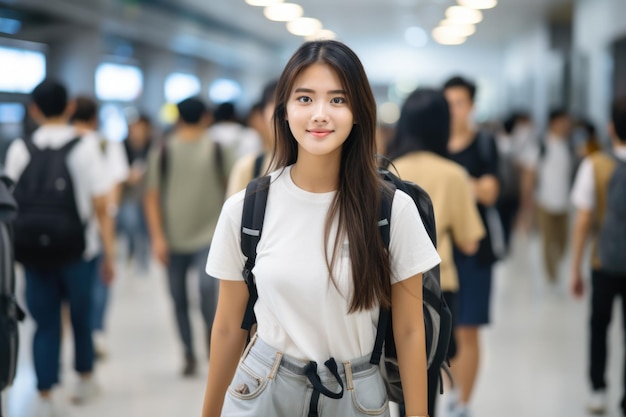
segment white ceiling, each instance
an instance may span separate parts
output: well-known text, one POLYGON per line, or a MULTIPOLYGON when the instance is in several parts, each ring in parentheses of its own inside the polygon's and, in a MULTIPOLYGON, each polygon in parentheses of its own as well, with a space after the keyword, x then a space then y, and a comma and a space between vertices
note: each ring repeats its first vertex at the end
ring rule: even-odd
MULTIPOLYGON (((291 35, 283 23, 269 21, 264 17, 262 8, 250 6, 241 0, 0 0, 0 4, 7 2, 61 17, 67 20, 93 27, 100 27, 105 31, 125 38, 168 48, 180 53, 195 55, 215 61, 224 68, 255 69, 267 74, 276 72, 282 67, 284 60, 302 42, 302 38, 291 35), (203 23, 189 21, 189 13, 205 18, 203 23), (126 9, 128 5, 138 8, 134 14, 126 9)), ((429 33, 444 16, 445 9, 457 0, 285 0, 299 3, 304 9, 306 16, 320 19, 325 27, 337 33, 339 38, 355 49, 364 59, 366 67, 376 81, 385 82, 405 66, 436 60, 461 61, 492 55, 508 44, 515 36, 544 19, 556 9, 572 4, 573 0, 500 0, 496 8, 484 11, 484 20, 478 26, 477 32, 462 46, 441 46, 431 40, 427 46, 419 50, 408 45, 404 39, 405 30, 411 26, 419 26, 429 33)), ((56 26, 50 26, 47 33, 51 36, 59 33, 56 26)))
MULTIPOLYGON (((456 0, 286 0, 295 2, 303 6, 306 17, 313 17, 322 21, 325 27, 336 32, 341 40, 351 45, 385 45, 396 46, 404 41, 404 31, 411 26, 419 26, 430 32, 444 16, 445 9, 449 6, 456 4, 456 0)), ((479 44, 492 46, 504 44, 534 21, 541 19, 553 8, 572 3, 572 0, 500 0, 496 8, 484 11, 484 21, 478 25, 477 33, 467 42, 468 46, 479 44)), ((260 38, 265 39, 287 48, 292 48, 303 40, 288 33, 284 23, 272 22, 264 18, 262 8, 247 5, 244 0, 177 0, 178 3, 227 23, 260 38)))

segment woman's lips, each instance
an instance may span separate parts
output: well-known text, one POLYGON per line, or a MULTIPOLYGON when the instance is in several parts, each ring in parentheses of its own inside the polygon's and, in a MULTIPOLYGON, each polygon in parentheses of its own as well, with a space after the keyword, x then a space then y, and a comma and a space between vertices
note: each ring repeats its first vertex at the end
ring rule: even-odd
POLYGON ((317 137, 318 138, 323 138, 327 136, 333 132, 332 130, 322 129, 311 129, 313 130, 308 130, 308 134, 309 133, 313 136, 317 137))

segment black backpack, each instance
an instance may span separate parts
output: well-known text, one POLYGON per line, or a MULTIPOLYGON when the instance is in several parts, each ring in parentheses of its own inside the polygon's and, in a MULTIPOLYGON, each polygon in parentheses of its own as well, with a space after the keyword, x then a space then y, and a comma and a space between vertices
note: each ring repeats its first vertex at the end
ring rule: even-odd
POLYGON ((605 213, 599 237, 599 243, 598 252, 602 270, 617 275, 626 276, 626 162, 616 160, 616 166, 608 185, 608 189, 605 213))
MULTIPOLYGON (((10 180, 3 176, 0 180, 0 392, 11 385, 15 376, 17 364, 18 345, 19 341, 18 322, 24 319, 25 315, 18 305, 14 296, 15 284, 14 263, 11 221, 15 219, 17 208, 16 203, 9 191, 10 180)), ((0 415, 2 407, 0 403, 0 415)))
POLYGON ((46 148, 40 149, 30 140, 23 140, 30 154, 30 161, 17 182, 13 194, 18 204, 18 215, 14 223, 15 239, 15 259, 29 268, 44 270, 64 266, 81 258, 85 248, 84 224, 78 212, 73 181, 66 163, 68 154, 81 139, 76 137, 59 149, 46 148))
MULTIPOLYGON (((271 177, 267 176, 251 181, 246 190, 242 217, 241 238, 241 248, 247 259, 242 273, 249 292, 249 298, 242 324, 242 329, 250 331, 256 320, 254 308, 258 295, 252 270, 256 260, 256 249, 261 237, 271 177)), ((449 374, 446 361, 452 329, 452 318, 450 310, 443 297, 440 285, 439 266, 423 274, 423 302, 426 342, 426 352, 429 369, 443 369, 449 374)), ((381 308, 374 348, 369 362, 375 365, 379 365, 386 385, 389 400, 402 403, 403 397, 396 351, 391 322, 391 311, 381 308)), ((387 170, 379 169, 380 175, 391 187, 407 193, 415 203, 431 241, 436 247, 436 233, 433 207, 429 196, 423 189, 415 184, 401 180, 387 170)), ((381 219, 379 224, 383 240, 388 248, 390 240, 390 230, 393 193, 384 192, 381 204, 381 219)))

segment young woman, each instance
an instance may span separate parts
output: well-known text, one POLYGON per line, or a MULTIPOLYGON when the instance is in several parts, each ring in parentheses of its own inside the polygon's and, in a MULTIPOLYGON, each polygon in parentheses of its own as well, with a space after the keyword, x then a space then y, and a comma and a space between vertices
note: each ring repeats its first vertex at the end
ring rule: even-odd
MULTIPOLYGON (((425 189, 431 198, 435 214, 437 232, 438 252, 442 260, 440 270, 441 288, 454 320, 458 314, 458 276, 453 256, 453 247, 468 255, 474 254, 478 248, 479 241, 484 235, 484 229, 469 182, 469 178, 463 167, 449 159, 447 150, 450 130, 450 109, 443 92, 432 89, 419 88, 409 95, 404 104, 397 127, 395 138, 390 147, 390 156, 393 160, 393 166, 404 180, 415 182, 425 189)), ((438 390, 439 370, 429 373, 429 413, 431 417, 435 415, 435 401, 438 390)), ((453 335, 448 351, 449 359, 453 359, 456 354, 456 343, 453 335)))
POLYGON ((413 201, 401 192, 396 192, 393 203, 389 252, 383 244, 378 225, 382 183, 377 174, 375 159, 375 103, 365 72, 357 56, 344 44, 334 41, 318 41, 303 44, 287 64, 277 86, 274 120, 277 141, 264 224, 254 270, 259 296, 255 309, 259 330, 241 357, 247 334, 240 328, 249 294, 241 274, 245 261, 240 249, 240 231, 244 193, 235 194, 225 204, 217 226, 207 264, 207 273, 220 279, 218 308, 212 336, 210 368, 202 417, 303 416, 389 416, 387 395, 378 366, 368 364, 374 343, 380 305, 392 307, 394 331, 408 416, 427 416, 426 360, 422 306, 422 274, 441 261, 427 235, 413 201))

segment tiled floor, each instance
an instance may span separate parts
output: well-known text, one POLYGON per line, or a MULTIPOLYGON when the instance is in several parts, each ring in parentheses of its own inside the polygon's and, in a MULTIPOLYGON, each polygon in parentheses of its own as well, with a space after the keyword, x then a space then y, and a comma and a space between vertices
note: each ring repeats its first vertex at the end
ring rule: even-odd
MULTIPOLYGON (((497 267, 493 301, 493 324, 482 333, 484 350, 481 374, 472 405, 475 417, 583 417, 587 388, 585 376, 587 344, 587 301, 573 301, 563 289, 552 289, 545 285, 539 266, 539 247, 535 240, 517 239, 513 258, 497 267)), ((64 346, 64 385, 56 394, 56 402, 64 407, 64 416, 102 417, 106 416, 143 417, 200 416, 206 373, 206 361, 201 362, 202 371, 197 378, 183 380, 179 375, 181 364, 179 348, 163 273, 157 266, 151 275, 140 277, 124 267, 115 285, 109 320, 109 358, 97 366, 97 376, 103 393, 94 403, 80 407, 70 405, 67 400, 75 377, 71 371, 71 343, 67 334, 64 346)), ((33 324, 28 322, 22 326, 22 346, 17 380, 5 398, 8 417, 31 417, 36 397, 30 349, 33 324)), ((620 392, 621 369, 618 365, 624 356, 624 341, 621 320, 616 320, 611 327, 610 346, 609 380, 615 383, 610 389, 611 416, 619 416, 617 408, 620 392)), ((197 300, 193 299, 196 335, 200 336, 201 326, 197 300)), ((200 337, 196 337, 199 352, 204 352, 200 337)))

